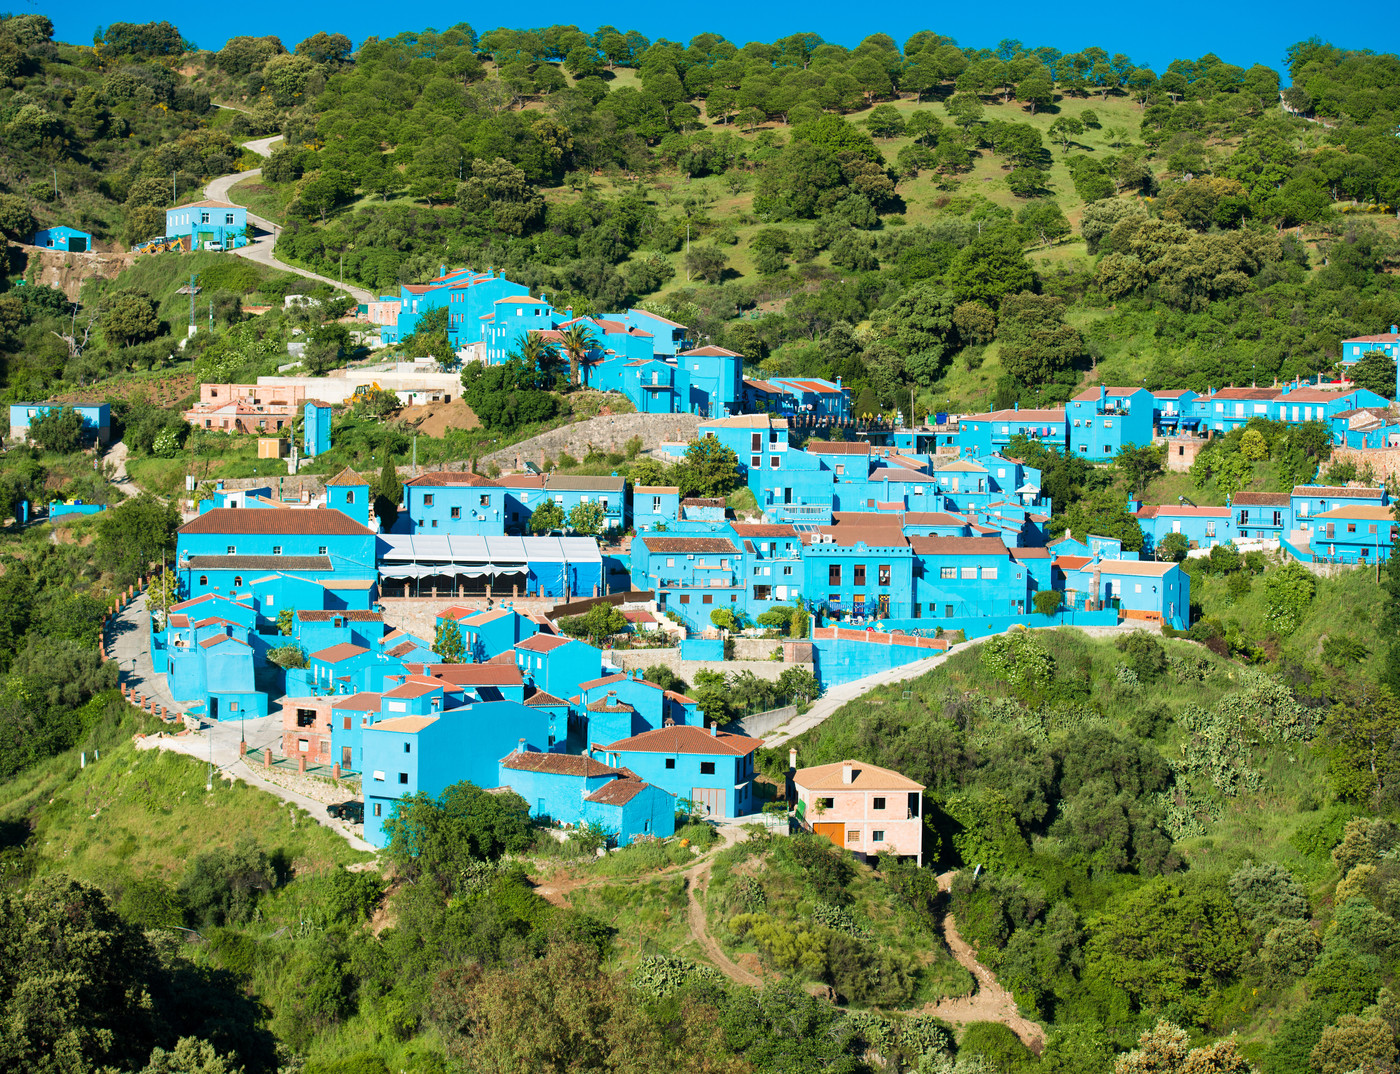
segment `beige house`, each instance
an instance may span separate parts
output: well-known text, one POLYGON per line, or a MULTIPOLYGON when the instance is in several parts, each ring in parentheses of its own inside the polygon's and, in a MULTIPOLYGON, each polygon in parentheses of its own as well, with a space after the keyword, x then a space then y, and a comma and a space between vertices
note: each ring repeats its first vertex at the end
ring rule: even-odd
POLYGON ((804 829, 829 838, 833 843, 866 859, 882 852, 913 858, 921 867, 923 842, 922 797, 924 786, 893 771, 853 759, 797 770, 795 751, 790 751, 790 766, 795 770, 791 778, 796 798, 796 816, 804 829))

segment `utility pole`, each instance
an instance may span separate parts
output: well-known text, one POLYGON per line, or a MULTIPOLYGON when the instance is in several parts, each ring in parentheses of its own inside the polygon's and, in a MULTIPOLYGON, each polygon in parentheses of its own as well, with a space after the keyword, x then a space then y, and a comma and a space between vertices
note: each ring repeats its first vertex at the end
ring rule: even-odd
POLYGON ((54 193, 57 200, 59 193, 56 171, 56 164, 53 168, 54 193))
POLYGON ((192 274, 190 278, 189 288, 190 300, 190 336, 194 335, 196 326, 195 313, 195 285, 196 275, 192 274))
POLYGON ((172 169, 172 205, 178 204, 178 200, 176 184, 176 170, 172 169))
POLYGON ((689 256, 690 254, 690 221, 687 217, 686 255, 686 278, 688 283, 690 280, 689 256))

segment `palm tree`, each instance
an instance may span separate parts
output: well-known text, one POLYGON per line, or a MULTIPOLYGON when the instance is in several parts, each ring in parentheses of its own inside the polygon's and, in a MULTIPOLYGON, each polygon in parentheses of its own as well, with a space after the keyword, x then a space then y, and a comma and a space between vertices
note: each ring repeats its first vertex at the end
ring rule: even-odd
POLYGON ((570 381, 576 388, 580 382, 580 367, 583 356, 596 345, 597 338, 590 326, 581 321, 576 321, 561 331, 562 340, 561 347, 568 354, 570 362, 570 381))
POLYGON ((558 360, 558 356, 552 344, 546 342, 538 330, 530 330, 510 357, 521 361, 527 369, 535 371, 542 377, 553 377, 552 367, 558 360))

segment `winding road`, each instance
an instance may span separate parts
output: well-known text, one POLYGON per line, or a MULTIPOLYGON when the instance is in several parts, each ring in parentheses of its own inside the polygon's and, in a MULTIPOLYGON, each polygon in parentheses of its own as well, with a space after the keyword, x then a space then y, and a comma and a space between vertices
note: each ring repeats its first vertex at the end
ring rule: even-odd
MULTIPOLYGON (((276 238, 281 229, 278 225, 249 211, 248 220, 261 232, 251 244, 235 251, 238 256, 335 287, 349 294, 359 303, 369 303, 374 297, 367 291, 280 261, 273 254, 276 238)), ((204 189, 206 199, 236 204, 231 197, 231 187, 244 180, 260 176, 262 169, 257 168, 222 176, 211 181, 204 189)), ((277 135, 244 143, 245 148, 261 157, 270 157, 272 144, 282 141, 282 136, 277 135)))

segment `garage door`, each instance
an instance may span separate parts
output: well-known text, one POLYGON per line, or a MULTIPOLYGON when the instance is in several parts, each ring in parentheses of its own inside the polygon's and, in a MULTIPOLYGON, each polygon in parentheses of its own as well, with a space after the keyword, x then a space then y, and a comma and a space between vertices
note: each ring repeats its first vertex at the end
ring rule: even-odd
POLYGON ((815 834, 827 838, 839 848, 844 848, 845 828, 844 823, 814 823, 812 827, 815 834))
POLYGON ((703 816, 726 816, 725 806, 726 794, 725 789, 701 788, 692 788, 692 798, 703 816))

